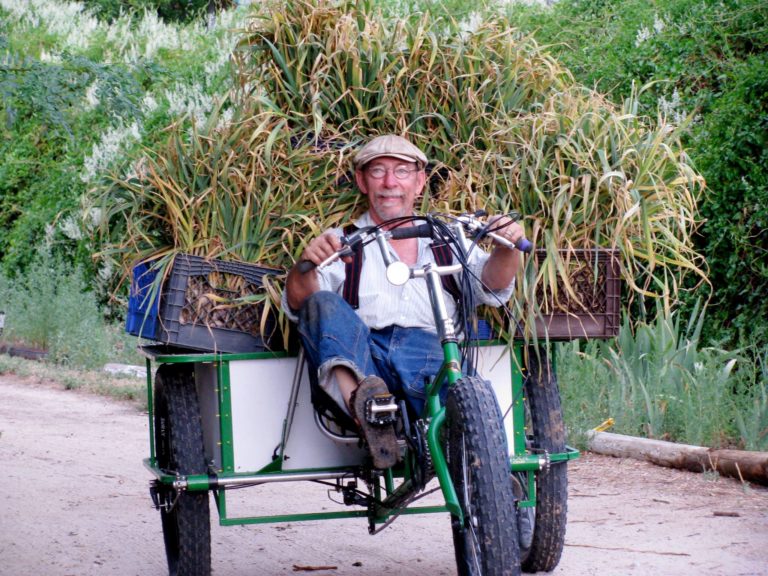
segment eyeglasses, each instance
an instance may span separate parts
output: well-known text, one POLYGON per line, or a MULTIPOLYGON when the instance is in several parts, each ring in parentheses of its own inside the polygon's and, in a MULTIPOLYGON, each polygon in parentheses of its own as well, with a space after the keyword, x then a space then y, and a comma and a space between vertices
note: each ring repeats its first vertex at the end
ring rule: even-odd
MULTIPOLYGON (((402 166, 398 166, 391 171, 398 180, 406 180, 414 173, 419 171, 419 168, 412 169, 402 166)), ((389 171, 389 169, 379 166, 375 166, 368 169, 367 172, 369 176, 375 179, 383 179, 389 171)))

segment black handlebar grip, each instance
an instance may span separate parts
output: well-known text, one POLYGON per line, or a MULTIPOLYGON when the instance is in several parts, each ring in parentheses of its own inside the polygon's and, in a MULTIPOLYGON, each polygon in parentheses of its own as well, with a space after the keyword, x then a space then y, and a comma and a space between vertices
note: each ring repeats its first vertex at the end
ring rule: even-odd
POLYGON ((528 240, 522 237, 515 245, 516 249, 524 253, 530 253, 533 248, 533 244, 528 240))
POLYGON ((312 270, 316 267, 315 263, 309 260, 300 260, 296 266, 299 273, 303 274, 308 272, 312 270))
POLYGON ((405 227, 400 227, 394 228, 390 231, 392 239, 397 240, 397 239, 416 238, 422 237, 427 238, 432 238, 432 226, 428 222, 417 226, 405 227))

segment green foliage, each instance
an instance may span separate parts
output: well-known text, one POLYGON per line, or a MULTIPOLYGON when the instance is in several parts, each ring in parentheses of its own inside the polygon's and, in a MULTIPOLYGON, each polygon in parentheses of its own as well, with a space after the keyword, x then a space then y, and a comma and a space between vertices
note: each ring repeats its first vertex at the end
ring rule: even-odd
POLYGON ((768 451, 768 351, 763 350, 761 355, 755 355, 758 361, 755 365, 754 378, 745 382, 737 391, 740 396, 741 409, 736 413, 736 425, 747 449, 749 450, 768 451))
POLYGON ((311 233, 349 218, 363 203, 351 184, 348 160, 363 139, 385 132, 407 133, 431 158, 432 187, 421 208, 448 211, 520 209, 526 216, 530 238, 548 252, 547 264, 523 277, 518 285, 526 295, 516 300, 534 314, 536 285, 552 286, 564 278, 560 247, 616 246, 623 255, 623 272, 637 292, 662 294, 687 271, 700 273, 698 256, 690 250, 700 179, 687 163, 674 131, 637 116, 633 98, 620 109, 579 85, 529 38, 519 35, 504 19, 488 18, 469 33, 448 21, 433 22, 429 15, 391 20, 352 5, 352 3, 294 2, 288 12, 280 4, 264 16, 254 18, 240 46, 238 86, 260 88, 233 101, 232 118, 225 122, 223 107, 190 130, 181 123, 168 128, 169 140, 145 156, 140 174, 115 179, 110 186, 94 190, 89 199, 104 215, 99 243, 125 272, 138 258, 166 259, 177 251, 249 260, 280 267, 291 265, 311 233))
POLYGON ((613 343, 597 340, 582 342, 577 340, 556 345, 556 365, 565 422, 568 430, 568 440, 584 449, 587 444, 587 432, 612 416, 620 406, 614 406, 617 396, 612 391, 615 380, 610 366, 604 359, 608 354, 608 347, 613 343))
MULTIPOLYGON (((0 252, 5 270, 12 275, 18 270, 22 270, 33 260, 37 247, 46 240, 46 236, 53 229, 61 212, 71 210, 77 205, 85 187, 80 175, 82 168, 82 157, 87 150, 64 135, 45 130, 35 119, 28 119, 17 124, 16 128, 0 141, 0 225, 4 231, 0 252), (72 152, 80 151, 80 158, 72 152)), ((69 260, 85 265, 90 265, 90 255, 80 253, 76 242, 62 241, 55 250, 69 260)))
POLYGON ((78 368, 100 368, 105 363, 120 358, 137 357, 126 353, 125 337, 106 325, 95 295, 89 289, 80 269, 73 269, 42 251, 29 268, 28 272, 12 280, 0 274, 0 301, 6 314, 5 329, 1 338, 8 342, 47 350, 49 359, 57 364, 78 368))
MULTIPOLYGON (((222 28, 207 33, 202 25, 168 26, 151 14, 125 14, 108 25, 99 22, 79 4, 38 0, 27 5, 2 4, 7 12, 0 19, 0 90, 4 106, 0 112, 5 129, 0 134, 0 257, 4 271, 11 276, 24 272, 42 242, 48 242, 56 255, 83 268, 93 286, 100 286, 110 270, 97 267, 91 256, 96 249, 85 232, 99 220, 95 212, 82 212, 81 198, 88 188, 111 171, 116 160, 143 144, 152 147, 163 135, 162 129, 179 114, 201 115, 207 112, 213 99, 205 91, 217 92, 228 75, 227 60, 231 43, 228 28, 233 21, 233 14, 221 15, 222 28)), ((129 162, 124 169, 133 170, 129 162)))
POLYGON ((698 164, 707 175, 708 186, 711 190, 702 210, 707 222, 701 231, 706 242, 702 247, 710 266, 712 282, 715 288, 713 309, 718 324, 731 329, 743 339, 768 343, 768 260, 768 73, 768 52, 751 56, 733 67, 727 89, 713 104, 711 110, 698 131, 696 145, 698 164))
POLYGON ((11 373, 22 377, 26 377, 30 375, 30 370, 31 364, 20 357, 14 357, 6 355, 0 355, 0 375, 11 373))
POLYGON ((633 328, 625 322, 615 343, 590 342, 585 345, 577 341, 560 345, 558 352, 558 374, 564 400, 565 420, 578 437, 610 417, 614 418, 616 432, 715 447, 736 446, 751 449, 768 445, 768 405, 766 399, 768 380, 764 364, 761 371, 755 371, 751 359, 753 351, 728 352, 710 347, 700 347, 700 333, 705 313, 696 309, 685 327, 677 314, 668 314, 660 310, 651 324, 639 323, 633 328))
MULTIPOLYGON (((4 243, 0 245, 0 256, 7 271, 21 270, 31 262, 35 250, 45 239, 62 213, 74 211, 85 188, 81 176, 83 160, 100 132, 111 118, 137 118, 143 93, 136 75, 120 64, 102 64, 85 57, 64 52, 59 61, 51 62, 7 52, 0 62, 0 90, 5 104, 3 122, 6 128, 0 143, 0 223, 4 232, 4 243), (89 90, 99 103, 91 107, 86 105, 86 94, 89 90)), ((83 266, 91 266, 90 255, 84 254, 81 246, 66 239, 59 248, 67 259, 83 266)))
POLYGON ((3 96, 6 128, 12 129, 18 121, 34 118, 37 123, 50 126, 53 130, 64 130, 71 138, 73 135, 69 117, 74 109, 80 111, 86 89, 95 86, 94 94, 99 100, 102 115, 113 115, 122 118, 139 117, 139 101, 143 94, 134 75, 123 66, 97 63, 86 57, 63 53, 59 63, 45 62, 8 53, 0 64, 0 92, 3 96))
POLYGON ((664 96, 669 97, 676 87, 686 110, 706 111, 706 106, 718 95, 724 79, 722 75, 735 62, 766 49, 768 40, 765 30, 768 19, 766 0, 658 0, 651 2, 640 0, 560 0, 551 6, 510 4, 508 10, 514 22, 526 31, 534 31, 538 40, 551 46, 553 52, 579 80, 604 92, 626 98, 634 84, 656 83, 642 97, 649 113, 655 112, 657 101, 664 96))
MULTIPOLYGON (((189 22, 202 16, 209 4, 210 0, 85 0, 84 4, 94 11, 99 18, 108 21, 112 21, 127 13, 142 12, 153 9, 163 19, 169 22, 189 22)), ((222 3, 231 4, 225 0, 214 0, 214 4, 220 7, 222 3)))
POLYGON ((645 86, 639 98, 644 112, 664 115, 673 123, 689 126, 685 140, 687 152, 706 180, 709 189, 700 209, 707 222, 696 239, 696 247, 707 259, 712 287, 712 311, 704 331, 711 337, 734 344, 757 341, 768 346, 768 309, 765 302, 768 205, 768 168, 765 137, 768 132, 766 74, 768 46, 768 2, 764 0, 655 0, 561 0, 551 7, 510 5, 511 19, 524 30, 532 32, 583 83, 609 93, 617 99, 626 98, 636 86, 645 86))

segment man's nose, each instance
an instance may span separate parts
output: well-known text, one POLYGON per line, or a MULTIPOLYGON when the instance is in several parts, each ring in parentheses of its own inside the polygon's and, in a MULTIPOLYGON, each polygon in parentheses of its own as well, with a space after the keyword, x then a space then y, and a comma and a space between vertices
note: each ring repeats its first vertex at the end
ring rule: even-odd
POLYGON ((392 187, 398 184, 398 180, 395 175, 393 169, 387 169, 383 181, 384 185, 388 187, 392 187))

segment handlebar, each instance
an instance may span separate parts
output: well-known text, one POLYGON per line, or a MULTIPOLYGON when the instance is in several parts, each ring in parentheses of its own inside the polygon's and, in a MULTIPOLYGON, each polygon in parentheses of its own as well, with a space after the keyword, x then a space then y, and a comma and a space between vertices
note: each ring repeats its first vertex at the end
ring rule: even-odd
POLYGON ((486 215, 482 211, 473 215, 461 215, 456 219, 460 222, 471 232, 478 234, 478 233, 491 238, 508 249, 516 249, 524 253, 530 253, 533 248, 533 244, 528 240, 522 237, 516 244, 491 230, 487 230, 487 225, 477 219, 477 216, 486 215))
POLYGON ((332 255, 318 265, 311 261, 307 260, 301 260, 296 267, 299 272, 303 274, 310 271, 315 268, 321 269, 340 258, 353 255, 355 251, 375 237, 370 234, 378 228, 374 227, 367 227, 354 232, 341 238, 343 248, 332 255))
POLYGON ((304 274, 312 270, 318 266, 315 263, 309 260, 302 260, 297 263, 296 268, 299 273, 304 274))
POLYGON ((529 240, 525 238, 521 238, 516 244, 494 233, 487 234, 492 238, 500 243, 506 247, 510 249, 516 249, 524 253, 529 254, 533 249, 533 244, 529 240))
POLYGON ((400 227, 389 230, 390 238, 394 240, 412 238, 422 238, 420 237, 431 238, 433 235, 433 228, 431 224, 427 223, 409 227, 400 227))
MULTIPOLYGON (((296 266, 297 271, 303 274, 315 268, 321 269, 338 259, 352 255, 365 244, 382 237, 386 239, 431 238, 435 237, 435 228, 430 222, 414 226, 398 226, 386 231, 378 227, 371 227, 359 230, 340 239, 344 247, 319 264, 306 260, 301 260, 296 266)), ((451 219, 461 224, 466 231, 473 235, 487 236, 508 249, 516 249, 525 253, 530 253, 534 245, 523 237, 515 244, 492 230, 488 230, 488 225, 478 220, 477 216, 486 215, 480 211, 476 215, 466 214, 451 219)))
MULTIPOLYGON (((401 239, 423 237, 429 238, 433 237, 433 228, 431 224, 426 223, 417 226, 393 228, 390 232, 390 238, 395 239, 401 239)), ((528 240, 522 237, 516 244, 502 236, 491 231, 488 231, 484 234, 509 249, 516 249, 524 253, 530 253, 533 248, 533 244, 528 240)), ((460 222, 471 231, 476 232, 481 231, 485 225, 481 223, 473 216, 465 216, 459 216, 458 221, 460 222)))

